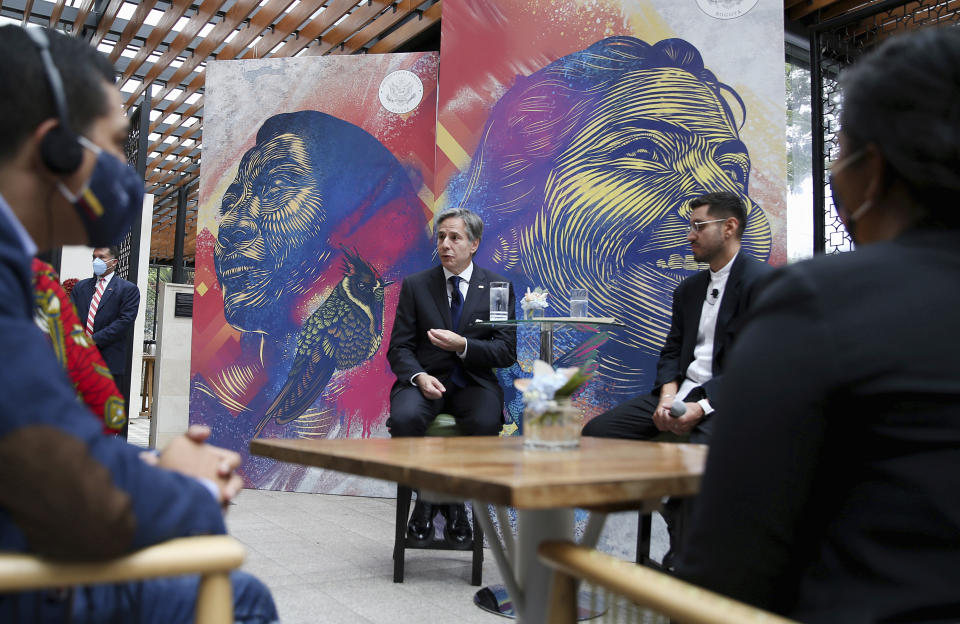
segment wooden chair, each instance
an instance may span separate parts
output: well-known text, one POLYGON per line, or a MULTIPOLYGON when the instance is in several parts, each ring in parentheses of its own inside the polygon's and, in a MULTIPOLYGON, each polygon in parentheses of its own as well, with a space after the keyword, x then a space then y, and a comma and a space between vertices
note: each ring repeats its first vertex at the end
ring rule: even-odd
POLYGON ((606 594, 607 621, 625 622, 674 622, 678 624, 797 624, 791 620, 701 588, 658 571, 565 541, 554 541, 542 543, 537 552, 542 562, 555 570, 551 594, 550 612, 546 621, 556 624, 574 624, 577 620, 577 605, 578 583, 583 580, 606 594), (651 612, 663 617, 651 620, 651 612))
MULTIPOLYGON (((425 545, 417 544, 407 537, 407 523, 409 518, 413 489, 398 483, 394 553, 393 551, 394 571, 393 579, 395 583, 402 583, 404 578, 405 550, 409 548, 422 549, 455 550, 443 540, 434 540, 425 545)), ((468 549, 472 551, 471 585, 480 586, 482 581, 483 544, 484 540, 483 531, 476 519, 477 510, 471 507, 473 539, 468 549)), ((453 417, 446 414, 439 414, 427 431, 427 436, 456 436, 461 434, 453 417)))
POLYGON ((233 603, 229 572, 242 564, 246 552, 239 542, 229 536, 219 535, 181 538, 154 545, 115 559, 93 562, 62 562, 22 553, 0 553, 0 593, 20 592, 69 586, 127 582, 151 578, 192 574, 201 574, 196 605, 195 620, 198 624, 233 624, 233 603))

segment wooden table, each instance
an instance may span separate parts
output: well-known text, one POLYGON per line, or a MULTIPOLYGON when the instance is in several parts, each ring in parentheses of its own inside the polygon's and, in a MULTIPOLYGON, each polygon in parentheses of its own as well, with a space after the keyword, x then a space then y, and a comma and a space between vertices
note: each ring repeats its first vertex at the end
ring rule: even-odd
POLYGON ((664 496, 696 494, 708 450, 702 445, 654 443, 594 438, 583 438, 579 449, 567 451, 525 451, 522 437, 450 437, 444 438, 354 439, 320 440, 256 439, 249 445, 253 454, 294 463, 398 482, 416 488, 423 488, 473 500, 478 511, 487 503, 495 504, 501 527, 507 525, 506 505, 517 508, 518 536, 504 535, 505 543, 501 545, 488 514, 477 513, 516 608, 519 622, 546 622, 551 572, 537 559, 536 549, 543 540, 574 538, 574 507, 591 508, 593 512, 583 540, 586 545, 595 546, 607 511, 634 509, 664 496))

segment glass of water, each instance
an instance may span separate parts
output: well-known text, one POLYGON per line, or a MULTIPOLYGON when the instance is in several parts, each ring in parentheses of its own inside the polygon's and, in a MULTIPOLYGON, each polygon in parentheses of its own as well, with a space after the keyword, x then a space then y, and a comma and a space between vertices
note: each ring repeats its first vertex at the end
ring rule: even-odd
POLYGON ((588 317, 588 308, 589 302, 587 289, 583 288, 574 288, 570 290, 569 310, 570 317, 579 318, 584 318, 588 317))
POLYGON ((490 308, 489 321, 503 321, 508 320, 509 290, 509 282, 490 282, 490 308))

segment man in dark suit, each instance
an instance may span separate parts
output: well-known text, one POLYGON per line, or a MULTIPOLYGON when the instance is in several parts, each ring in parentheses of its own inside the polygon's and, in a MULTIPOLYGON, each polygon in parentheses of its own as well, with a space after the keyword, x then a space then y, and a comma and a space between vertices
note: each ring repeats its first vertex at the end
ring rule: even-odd
MULTIPOLYGON (((466 435, 497 435, 503 423, 503 393, 493 369, 511 366, 516 361, 516 334, 514 328, 481 326, 475 321, 489 319, 490 283, 506 279, 473 264, 473 257, 480 243, 483 227, 481 219, 469 210, 457 208, 443 211, 436 217, 437 252, 442 264, 403 279, 387 358, 397 379, 390 393, 391 412, 387 425, 392 436, 422 436, 438 413, 451 413, 466 435)), ((441 509, 447 516, 446 538, 456 545, 468 543, 470 532, 462 505, 441 509)), ((409 534, 419 541, 428 541, 432 536, 433 509, 418 499, 409 527, 409 534)), ((514 317, 515 298, 511 285, 509 293, 508 315, 514 317)))
POLYGON ((692 442, 704 443, 708 441, 716 406, 712 402, 722 378, 723 363, 738 333, 746 311, 758 292, 757 286, 773 268, 740 252, 740 240, 746 224, 746 213, 741 199, 732 193, 720 192, 703 195, 690 202, 691 212, 687 238, 696 261, 708 263, 710 267, 685 279, 674 291, 671 327, 658 362, 656 384, 650 393, 636 397, 594 418, 584 427, 583 434, 589 436, 640 439, 650 439, 663 430, 681 435, 689 433, 692 442), (686 411, 682 417, 674 418, 669 413, 675 399, 683 400, 686 411))
MULTIPOLYGON (((715 408, 716 390, 722 382, 723 363, 740 329, 745 313, 756 296, 763 277, 773 270, 770 266, 741 253, 741 237, 746 224, 746 211, 741 199, 733 193, 720 192, 703 195, 690 202, 690 224, 687 236, 695 261, 708 263, 710 267, 687 278, 674 290, 671 327, 658 362, 656 384, 649 394, 638 396, 592 419, 583 429, 583 435, 647 440, 664 431, 680 435, 690 434, 690 442, 708 443, 715 417, 715 408), (672 418, 670 411, 676 399, 684 402, 685 414, 672 418)), ((677 501, 672 501, 664 514, 671 532, 671 552, 675 552, 679 538, 681 519, 689 511, 679 509, 677 501)))
POLYGON ((124 398, 125 404, 129 413, 129 392, 130 382, 126 347, 138 310, 141 295, 136 285, 116 275, 118 249, 114 247, 101 247, 93 250, 93 268, 95 277, 80 281, 73 289, 70 296, 85 327, 85 331, 92 337, 124 398))

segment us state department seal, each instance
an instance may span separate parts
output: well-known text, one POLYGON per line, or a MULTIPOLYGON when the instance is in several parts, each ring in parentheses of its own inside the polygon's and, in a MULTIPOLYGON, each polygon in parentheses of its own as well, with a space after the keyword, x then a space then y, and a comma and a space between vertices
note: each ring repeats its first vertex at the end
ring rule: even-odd
POLYGON ((758 0, 697 0, 697 4, 701 10, 712 17, 719 19, 730 19, 737 18, 745 14, 753 8, 758 2, 758 0))
POLYGON ((379 99, 384 108, 393 113, 402 114, 412 111, 419 105, 423 96, 423 85, 419 77, 413 72, 406 70, 397 70, 387 75, 382 81, 379 88, 379 99))

